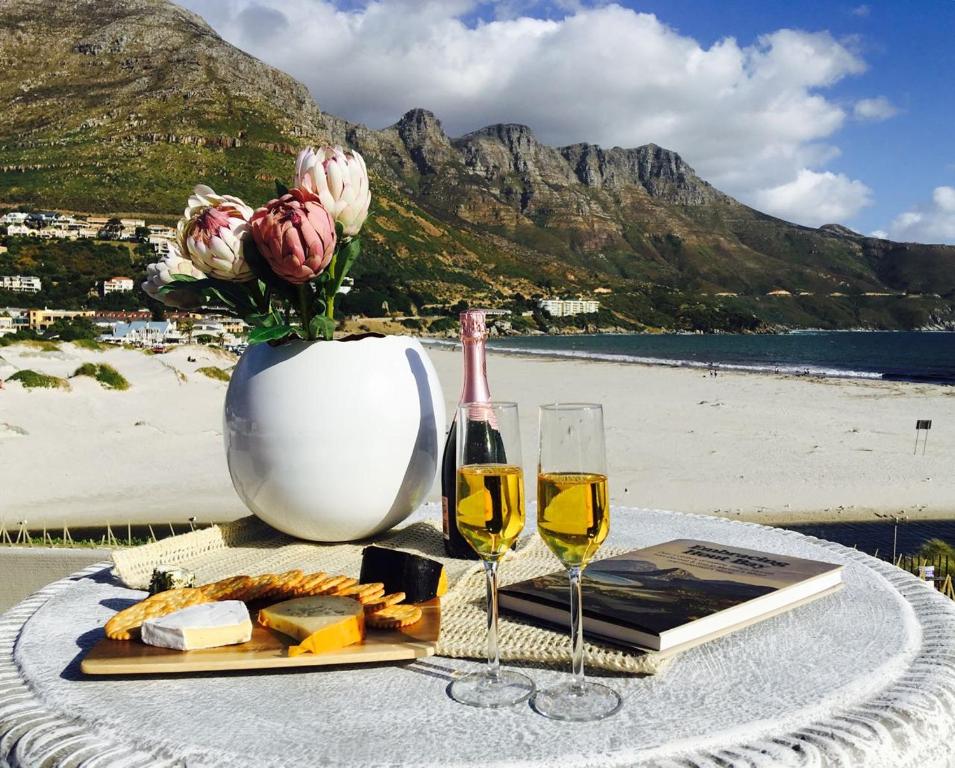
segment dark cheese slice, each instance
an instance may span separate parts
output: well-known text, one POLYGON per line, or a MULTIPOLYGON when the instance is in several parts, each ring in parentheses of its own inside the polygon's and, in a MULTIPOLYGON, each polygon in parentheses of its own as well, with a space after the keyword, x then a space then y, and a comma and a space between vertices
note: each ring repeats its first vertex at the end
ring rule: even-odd
POLYGON ((444 591, 442 582, 443 566, 440 562, 406 552, 374 546, 364 548, 360 577, 360 583, 384 582, 386 593, 405 592, 407 603, 415 603, 427 601, 439 595, 444 591))

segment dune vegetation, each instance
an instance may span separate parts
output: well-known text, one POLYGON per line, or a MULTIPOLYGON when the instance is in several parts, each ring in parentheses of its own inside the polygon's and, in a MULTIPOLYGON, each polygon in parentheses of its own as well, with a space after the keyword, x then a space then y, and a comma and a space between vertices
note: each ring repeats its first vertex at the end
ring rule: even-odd
POLYGON ((38 388, 47 388, 52 389, 56 388, 69 389, 69 383, 65 380, 61 378, 41 373, 28 369, 20 370, 8 377, 8 381, 18 381, 25 388, 31 389, 38 388))
POLYGON ((114 368, 107 364, 84 363, 73 373, 73 377, 86 376, 93 378, 101 384, 104 388, 118 390, 127 390, 130 386, 129 382, 114 368))
POLYGON ((220 381, 227 382, 231 380, 231 374, 225 369, 213 366, 206 366, 197 369, 197 372, 202 374, 212 379, 220 381))

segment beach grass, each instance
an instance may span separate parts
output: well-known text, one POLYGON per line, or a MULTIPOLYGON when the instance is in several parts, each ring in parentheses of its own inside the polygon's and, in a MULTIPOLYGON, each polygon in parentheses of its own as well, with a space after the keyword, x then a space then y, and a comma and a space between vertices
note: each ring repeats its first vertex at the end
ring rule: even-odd
POLYGON ((104 388, 116 390, 127 390, 130 386, 129 382, 114 368, 107 364, 84 363, 76 369, 73 376, 87 376, 93 378, 99 382, 104 388))
POLYGON ((44 351, 60 351, 60 346, 57 342, 53 341, 37 339, 26 339, 18 338, 14 335, 0 336, 0 347, 12 346, 18 344, 27 347, 44 351))
POLYGON ((220 381, 227 382, 231 380, 231 374, 225 369, 213 366, 205 366, 197 369, 197 372, 202 374, 212 379, 220 381))
POLYGON ((74 339, 71 343, 75 346, 82 349, 92 351, 102 351, 108 349, 109 345, 104 344, 92 339, 74 339))
POLYGON ((32 389, 35 388, 53 388, 70 389, 69 384, 65 379, 40 373, 29 369, 22 369, 11 375, 7 381, 19 381, 24 388, 32 389))

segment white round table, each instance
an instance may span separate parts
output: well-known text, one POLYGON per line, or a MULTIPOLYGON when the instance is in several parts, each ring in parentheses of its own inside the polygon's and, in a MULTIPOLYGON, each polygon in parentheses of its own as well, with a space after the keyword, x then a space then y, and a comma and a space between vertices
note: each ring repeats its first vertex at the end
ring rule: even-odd
MULTIPOLYGON (((400 664, 247 674, 197 675, 162 678, 85 678, 78 669, 82 654, 102 636, 102 626, 116 608, 141 595, 118 585, 102 565, 50 585, 0 617, 0 766, 219 766, 372 765, 681 766, 880 766, 895 768, 955 765, 951 744, 955 743, 955 604, 897 568, 847 548, 779 529, 664 511, 614 509, 611 545, 639 547, 674 538, 695 538, 847 564, 843 591, 681 654, 656 677, 603 676, 625 697, 622 711, 608 720, 582 725, 552 722, 523 705, 506 710, 484 711, 456 705, 445 692, 452 677, 480 663, 436 657, 400 664)), ((528 672, 542 686, 567 677, 564 671, 531 667, 528 672)))

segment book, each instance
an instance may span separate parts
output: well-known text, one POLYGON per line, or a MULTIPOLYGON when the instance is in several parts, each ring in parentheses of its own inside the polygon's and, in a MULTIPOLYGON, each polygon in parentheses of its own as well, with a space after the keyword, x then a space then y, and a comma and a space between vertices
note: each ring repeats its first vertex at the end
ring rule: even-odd
MULTIPOLYGON (((842 587, 842 565, 764 552, 699 540, 677 539, 591 563, 583 572, 583 634, 589 639, 652 651, 682 650, 831 593, 842 587)), ((501 611, 561 628, 570 626, 568 577, 565 570, 502 587, 498 596, 501 611)))

